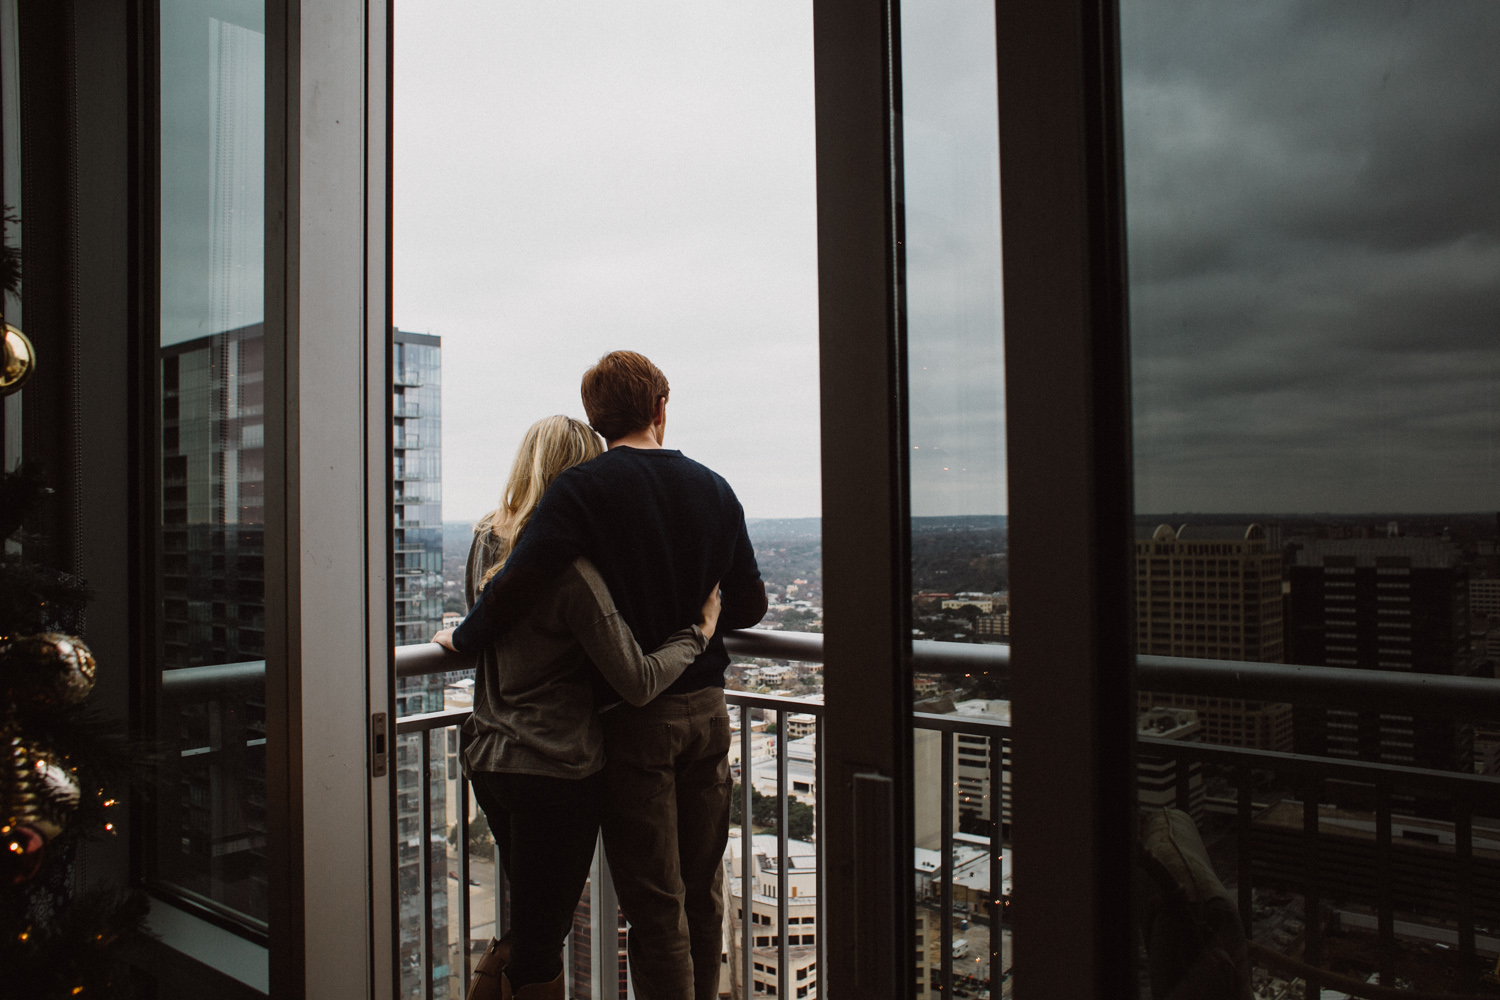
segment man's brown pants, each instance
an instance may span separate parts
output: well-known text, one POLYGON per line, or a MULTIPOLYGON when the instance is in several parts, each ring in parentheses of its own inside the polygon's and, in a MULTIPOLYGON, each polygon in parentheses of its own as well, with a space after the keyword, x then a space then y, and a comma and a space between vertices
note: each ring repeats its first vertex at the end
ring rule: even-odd
POLYGON ((718 996, 723 932, 722 864, 727 838, 732 783, 727 760, 731 732, 722 689, 710 688, 681 695, 664 695, 640 709, 623 704, 602 714, 607 762, 602 830, 619 902, 630 927, 627 953, 638 1000, 713 1000, 718 996))

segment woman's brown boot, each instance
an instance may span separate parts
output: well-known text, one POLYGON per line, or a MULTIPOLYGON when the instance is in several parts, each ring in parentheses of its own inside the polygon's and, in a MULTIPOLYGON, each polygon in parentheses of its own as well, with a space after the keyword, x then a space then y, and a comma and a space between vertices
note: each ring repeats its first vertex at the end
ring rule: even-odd
POLYGON ((547 983, 532 984, 513 991, 508 976, 500 976, 503 986, 502 1000, 565 1000, 564 972, 560 972, 555 979, 547 983))
POLYGON ((493 939, 483 955, 475 966, 473 975, 467 995, 467 1000, 500 1000, 505 993, 501 985, 502 973, 508 963, 510 949, 509 934, 500 939, 493 939))

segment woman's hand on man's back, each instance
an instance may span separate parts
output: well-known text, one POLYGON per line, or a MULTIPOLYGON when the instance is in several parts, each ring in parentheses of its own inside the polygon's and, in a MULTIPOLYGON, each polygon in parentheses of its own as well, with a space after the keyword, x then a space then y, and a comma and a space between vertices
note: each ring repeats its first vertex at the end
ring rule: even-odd
POLYGON ((717 581, 713 586, 701 609, 700 626, 705 638, 712 638, 716 628, 721 608, 720 586, 717 581))

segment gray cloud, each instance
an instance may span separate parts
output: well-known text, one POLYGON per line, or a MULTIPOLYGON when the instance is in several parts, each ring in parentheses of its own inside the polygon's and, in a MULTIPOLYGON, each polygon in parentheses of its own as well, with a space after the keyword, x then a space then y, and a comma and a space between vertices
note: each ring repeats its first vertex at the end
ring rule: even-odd
POLYGON ((904 201, 906 233, 911 501, 916 515, 997 514, 1007 510, 998 146, 993 10, 982 4, 922 3, 902 7, 904 201))
POLYGON ((1500 66, 1500 9, 1488 2, 1276 2, 1236 5, 1176 0, 1127 0, 1122 11, 1128 216, 1136 425, 1137 508, 1144 510, 1470 510, 1492 508, 1500 494, 1500 66))

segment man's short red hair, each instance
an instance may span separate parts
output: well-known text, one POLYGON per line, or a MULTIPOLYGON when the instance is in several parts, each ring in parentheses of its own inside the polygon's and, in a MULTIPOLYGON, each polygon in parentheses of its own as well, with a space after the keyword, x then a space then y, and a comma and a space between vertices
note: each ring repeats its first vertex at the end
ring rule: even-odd
POLYGON ((581 386, 582 401, 591 426, 608 443, 649 427, 653 422, 657 400, 669 398, 669 386, 665 375, 643 355, 630 351, 614 351, 604 356, 584 374, 581 386))

